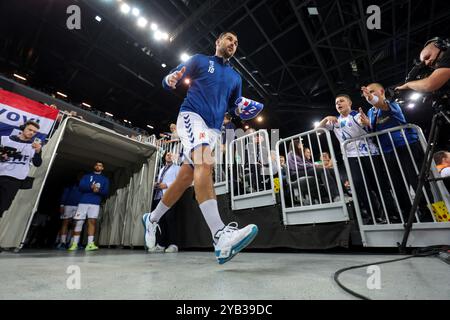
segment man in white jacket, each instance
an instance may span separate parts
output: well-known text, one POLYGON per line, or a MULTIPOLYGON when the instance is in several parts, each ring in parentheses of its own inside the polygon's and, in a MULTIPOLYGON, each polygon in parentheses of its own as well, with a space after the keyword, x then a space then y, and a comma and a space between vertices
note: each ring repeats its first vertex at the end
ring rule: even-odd
MULTIPOLYGON (((165 252, 170 253, 174 253, 178 251, 177 237, 176 230, 177 232, 176 223, 176 206, 174 206, 159 220, 160 235, 157 234, 157 242, 154 247, 148 248, 148 252, 153 253, 161 253, 165 252)), ((164 167, 159 171, 158 179, 155 184, 155 193, 153 201, 153 208, 155 208, 161 200, 164 194, 170 186, 175 180, 181 167, 173 163, 173 154, 167 151, 164 156, 164 167)))

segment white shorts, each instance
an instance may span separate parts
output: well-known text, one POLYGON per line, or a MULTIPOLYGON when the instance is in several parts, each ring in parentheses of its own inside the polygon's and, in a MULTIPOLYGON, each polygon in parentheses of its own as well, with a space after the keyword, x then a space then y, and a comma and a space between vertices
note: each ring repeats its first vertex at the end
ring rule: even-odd
POLYGON ((183 151, 184 159, 188 161, 192 165, 191 153, 197 148, 206 145, 210 146, 212 152, 213 151, 221 134, 218 130, 210 129, 198 114, 191 112, 180 112, 177 121, 177 132, 180 138, 181 143, 183 147, 183 151))
POLYGON ((86 218, 91 219, 97 219, 99 215, 100 207, 99 205, 87 204, 79 204, 78 207, 77 211, 74 217, 74 220, 85 220, 86 218))
POLYGON ((60 219, 72 219, 75 215, 77 211, 78 206, 64 206, 64 211, 62 215, 61 213, 60 219))

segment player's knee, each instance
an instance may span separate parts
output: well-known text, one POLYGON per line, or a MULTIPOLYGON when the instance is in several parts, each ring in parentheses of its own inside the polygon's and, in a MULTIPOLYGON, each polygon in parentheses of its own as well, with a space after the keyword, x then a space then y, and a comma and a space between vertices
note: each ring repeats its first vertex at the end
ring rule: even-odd
POLYGON ((74 231, 77 232, 77 233, 82 231, 83 223, 84 225, 84 220, 77 220, 75 223, 74 231))

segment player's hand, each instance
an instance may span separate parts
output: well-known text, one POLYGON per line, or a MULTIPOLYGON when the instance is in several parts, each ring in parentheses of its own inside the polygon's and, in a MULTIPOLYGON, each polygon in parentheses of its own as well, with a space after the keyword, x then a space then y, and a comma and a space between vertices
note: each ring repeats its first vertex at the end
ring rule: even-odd
POLYGON ((363 108, 359 108, 360 120, 361 124, 366 127, 370 127, 370 120, 367 116, 362 109, 363 108))
POLYGON ((179 71, 177 71, 169 75, 167 79, 168 84, 172 89, 176 89, 176 85, 180 79, 184 76, 184 74, 186 71, 186 67, 184 67, 179 71))

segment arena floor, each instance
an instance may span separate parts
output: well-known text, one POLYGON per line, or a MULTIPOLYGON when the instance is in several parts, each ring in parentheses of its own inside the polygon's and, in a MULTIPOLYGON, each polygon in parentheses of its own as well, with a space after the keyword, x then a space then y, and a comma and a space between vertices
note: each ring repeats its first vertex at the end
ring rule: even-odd
MULTIPOLYGON (((20 253, 4 252, 0 253, 0 273, 2 277, 2 284, 0 288, 0 299, 99 299, 204 300, 266 300, 329 299, 333 300, 356 299, 337 286, 333 279, 334 272, 341 268, 402 257, 397 255, 374 254, 259 253, 251 252, 241 253, 228 263, 221 266, 216 263, 212 252, 182 252, 174 254, 151 255, 138 250, 118 249, 102 249, 97 252, 78 252, 25 250, 20 253), (80 289, 68 289, 67 283, 76 283, 68 279, 75 274, 73 270, 80 270, 80 289)), ((351 289, 374 299, 419 299, 434 300, 450 298, 450 278, 449 265, 435 257, 415 258, 390 264, 380 265, 381 289, 367 289, 367 282, 370 275, 366 268, 349 271, 341 275, 341 282, 351 289)))

